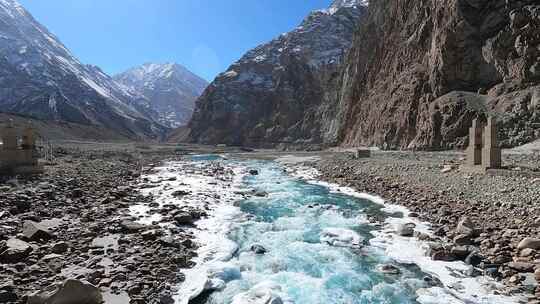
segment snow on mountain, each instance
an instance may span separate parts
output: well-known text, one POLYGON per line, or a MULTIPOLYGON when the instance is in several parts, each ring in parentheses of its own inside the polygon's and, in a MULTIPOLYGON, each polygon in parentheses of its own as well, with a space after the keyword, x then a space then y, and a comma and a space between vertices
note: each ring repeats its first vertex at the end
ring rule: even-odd
POLYGON ((165 129, 153 121, 144 109, 144 98, 127 90, 95 66, 84 65, 51 33, 31 16, 16 0, 0 0, 0 72, 0 111, 29 115, 39 118, 88 124, 102 125, 132 137, 154 137, 165 129))
POLYGON ((184 67, 178 64, 172 63, 159 64, 155 63, 149 63, 134 68, 113 77, 119 83, 120 83, 130 91, 143 96, 149 101, 149 107, 157 113, 156 120, 165 125, 171 127, 178 127, 186 124, 189 120, 193 111, 195 101, 205 89, 208 84, 207 82, 184 67))

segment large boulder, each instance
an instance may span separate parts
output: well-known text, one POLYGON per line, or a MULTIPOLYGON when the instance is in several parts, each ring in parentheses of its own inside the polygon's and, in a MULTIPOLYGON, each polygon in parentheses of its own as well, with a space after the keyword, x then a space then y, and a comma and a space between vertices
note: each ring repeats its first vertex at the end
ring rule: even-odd
POLYGON ((73 279, 69 279, 60 285, 52 285, 43 290, 28 296, 27 304, 100 304, 104 301, 102 295, 98 288, 89 283, 73 279))
POLYGON ((13 238, 7 241, 4 249, 0 254, 0 263, 8 263, 8 264, 21 262, 27 258, 33 249, 30 244, 20 240, 13 238))
POLYGON ((518 245, 518 249, 520 250, 527 249, 539 250, 540 248, 540 239, 527 237, 528 238, 524 238, 518 245))
POLYGON ((25 221, 23 224, 23 230, 22 232, 25 237, 30 240, 35 241, 47 241, 53 238, 54 238, 54 236, 47 228, 40 224, 32 221, 25 221))

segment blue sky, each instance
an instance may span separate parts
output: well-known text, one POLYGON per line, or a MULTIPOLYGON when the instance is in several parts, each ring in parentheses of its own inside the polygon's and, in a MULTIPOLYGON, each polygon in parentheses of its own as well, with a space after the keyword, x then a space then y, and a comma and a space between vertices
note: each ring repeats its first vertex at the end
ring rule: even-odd
POLYGON ((311 10, 328 7, 332 1, 328 0, 44 0, 19 0, 39 22, 43 24, 53 33, 84 63, 97 65, 111 75, 146 62, 178 62, 202 77, 210 81, 248 50, 296 27, 311 10))

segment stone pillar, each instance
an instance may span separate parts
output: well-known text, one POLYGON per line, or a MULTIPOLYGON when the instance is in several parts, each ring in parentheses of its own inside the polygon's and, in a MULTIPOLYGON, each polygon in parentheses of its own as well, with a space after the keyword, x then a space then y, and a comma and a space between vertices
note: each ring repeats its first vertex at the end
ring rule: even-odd
POLYGON ((473 119, 472 126, 469 131, 469 146, 467 149, 467 164, 472 167, 472 166, 481 165, 482 163, 482 125, 477 119, 473 119))
POLYGON ((4 127, 1 134, 3 143, 3 150, 16 150, 17 148, 18 140, 17 131, 15 127, 13 125, 11 120, 6 127, 4 127))
POLYGON ((484 131, 484 146, 482 152, 482 166, 486 169, 491 169, 500 168, 502 163, 501 150, 497 139, 498 129, 496 119, 492 117, 489 117, 486 125, 484 131))
POLYGON ((26 127, 23 133, 22 142, 22 148, 25 149, 30 150, 34 150, 36 145, 36 141, 34 129, 31 127, 26 127))

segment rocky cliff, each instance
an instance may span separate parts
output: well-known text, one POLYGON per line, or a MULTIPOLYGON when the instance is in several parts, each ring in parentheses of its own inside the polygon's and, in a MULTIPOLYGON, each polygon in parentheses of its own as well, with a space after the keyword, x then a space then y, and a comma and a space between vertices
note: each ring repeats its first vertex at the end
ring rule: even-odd
POLYGON ((189 125, 190 131, 190 140, 203 143, 220 143, 265 146, 273 146, 283 144, 319 144, 325 142, 331 142, 336 138, 337 130, 332 121, 335 109, 333 105, 337 97, 335 90, 344 57, 351 44, 353 33, 366 9, 364 1, 354 0, 337 0, 327 9, 312 12, 296 29, 250 51, 212 82, 197 102, 195 112, 189 125))
POLYGON ((473 117, 495 115, 502 124, 500 136, 505 146, 519 145, 540 136, 540 4, 536 1, 472 0, 396 0, 392 1, 371 1, 368 15, 355 36, 353 44, 342 73, 341 95, 336 103, 341 112, 339 116, 340 141, 346 145, 375 145, 387 148, 436 149, 463 147, 467 140, 467 130, 473 117))
POLYGON ((148 63, 141 66, 130 69, 113 77, 118 82, 127 87, 130 91, 143 96, 148 100, 148 105, 155 113, 154 118, 162 124, 172 128, 186 125, 192 115, 194 107, 195 101, 201 94, 208 84, 205 80, 194 74, 181 65, 173 63, 160 64, 152 63, 148 63))
POLYGON ((112 130, 130 138, 152 138, 164 133, 166 129, 151 118, 152 111, 148 106, 144 97, 130 92, 96 67, 80 63, 58 39, 32 17, 16 0, 0 0, 0 111, 18 114, 29 115, 40 119, 71 122, 80 124, 101 126, 112 130))
POLYGON ((467 142, 468 128, 475 117, 496 116, 501 124, 500 137, 504 146, 516 146, 540 137, 540 3, 530 0, 370 0, 367 16, 362 17, 365 7, 360 2, 336 1, 331 9, 311 14, 298 29, 252 51, 218 77, 200 99, 191 126, 191 139, 199 142, 274 145, 278 143, 297 143, 352 146, 373 145, 388 149, 443 149, 464 147, 467 142), (326 43, 336 38, 339 44, 326 43), (348 39, 353 39, 350 50, 348 39))

